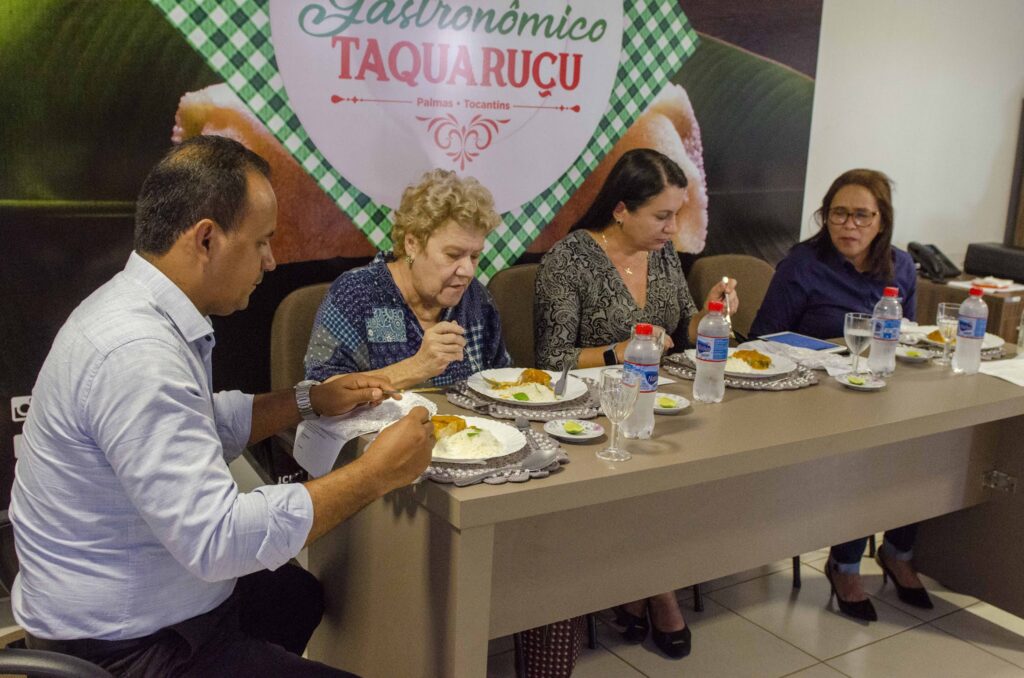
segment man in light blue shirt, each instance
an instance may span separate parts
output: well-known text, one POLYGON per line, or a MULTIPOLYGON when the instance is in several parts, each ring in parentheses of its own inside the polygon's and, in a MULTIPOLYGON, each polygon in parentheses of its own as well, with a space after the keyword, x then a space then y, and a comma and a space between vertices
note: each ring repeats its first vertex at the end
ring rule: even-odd
POLYGON ((427 466, 433 441, 428 413, 421 407, 381 434, 365 455, 343 468, 304 484, 268 486, 240 494, 226 465, 248 445, 319 414, 334 415, 384 399, 387 380, 357 374, 262 395, 212 391, 211 353, 215 342, 209 317, 243 310, 264 273, 276 267, 269 243, 275 228, 277 206, 266 162, 237 143, 221 137, 198 137, 171 150, 145 180, 137 206, 135 248, 123 271, 86 299, 71 315, 56 338, 33 389, 33 406, 24 429, 25 451, 18 460, 10 510, 21 569, 11 593, 16 620, 28 633, 28 646, 79 655, 119 675, 348 675, 299 657, 323 610, 318 586, 309 574, 287 564, 301 549, 376 498, 415 479, 427 466))

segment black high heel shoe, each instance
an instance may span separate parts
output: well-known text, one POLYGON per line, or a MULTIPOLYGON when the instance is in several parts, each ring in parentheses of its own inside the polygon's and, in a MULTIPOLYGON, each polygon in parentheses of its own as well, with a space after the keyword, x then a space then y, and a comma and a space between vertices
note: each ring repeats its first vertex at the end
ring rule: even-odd
POLYGON ((634 615, 626 610, 623 606, 614 606, 612 609, 615 615, 615 623, 619 626, 623 627, 624 630, 620 632, 622 637, 628 642, 635 644, 642 643, 646 638, 650 630, 649 620, 645 610, 643 616, 634 615))
POLYGON ((689 655, 691 651, 691 632, 688 626, 678 631, 666 632, 661 631, 654 627, 652 621, 652 640, 661 651, 669 657, 673 659, 680 659, 689 655))
POLYGON ((905 587, 900 584, 884 561, 881 556, 881 549, 876 550, 875 559, 877 563, 883 571, 883 585, 889 579, 891 579, 896 589, 899 600, 909 605, 923 609, 933 609, 934 606, 927 592, 923 587, 919 588, 905 587))
POLYGON ((831 589, 829 601, 835 596, 840 612, 856 619, 869 622, 877 621, 877 613, 869 598, 862 601, 847 601, 842 599, 838 594, 832 578, 832 563, 830 559, 826 564, 825 569, 825 575, 829 582, 831 589))

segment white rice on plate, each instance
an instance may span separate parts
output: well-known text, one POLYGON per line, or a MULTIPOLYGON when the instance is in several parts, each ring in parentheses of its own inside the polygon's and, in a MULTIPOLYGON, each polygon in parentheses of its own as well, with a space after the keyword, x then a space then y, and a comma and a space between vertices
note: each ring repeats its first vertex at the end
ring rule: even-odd
POLYGON ((433 448, 433 456, 448 459, 485 459, 501 455, 504 451, 502 443, 489 431, 473 427, 469 427, 453 435, 445 437, 438 441, 433 448))
POLYGON ((495 390, 496 395, 502 399, 523 401, 528 402, 554 402, 556 399, 553 390, 548 386, 536 383, 528 383, 495 390), (522 394, 519 398, 516 397, 517 394, 522 394))

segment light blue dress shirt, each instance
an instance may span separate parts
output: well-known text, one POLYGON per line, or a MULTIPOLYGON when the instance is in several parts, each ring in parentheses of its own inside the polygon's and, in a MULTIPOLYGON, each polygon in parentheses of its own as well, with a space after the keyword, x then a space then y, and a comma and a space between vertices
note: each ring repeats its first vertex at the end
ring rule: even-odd
POLYGON ((300 484, 267 486, 243 495, 233 480, 226 463, 242 452, 251 430, 252 396, 237 391, 213 393, 211 380, 212 326, 179 288, 151 264, 133 252, 124 270, 81 303, 60 330, 35 384, 31 409, 24 427, 24 450, 17 462, 10 512, 21 569, 11 592, 15 618, 30 634, 47 639, 90 638, 112 640, 135 638, 211 610, 230 596, 238 576, 281 566, 300 551, 312 526, 313 509, 308 491, 300 484))

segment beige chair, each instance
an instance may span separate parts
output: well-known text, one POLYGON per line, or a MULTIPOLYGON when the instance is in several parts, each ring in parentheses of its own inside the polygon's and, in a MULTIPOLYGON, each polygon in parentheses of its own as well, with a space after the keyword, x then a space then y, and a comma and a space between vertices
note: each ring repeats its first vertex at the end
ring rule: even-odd
POLYGON ((271 389, 275 390, 292 387, 304 378, 304 367, 303 362, 317 311, 331 283, 321 283, 296 289, 287 295, 281 302, 275 312, 272 322, 270 355, 271 389))
POLYGON ((502 335, 514 365, 520 367, 535 367, 534 342, 534 320, 533 316, 535 283, 538 264, 521 264, 498 272, 489 282, 488 289, 492 296, 501 319, 502 335))
POLYGON ((737 292, 740 298, 739 310, 732 317, 733 330, 738 334, 747 337, 754 319, 762 303, 775 269, 766 262, 753 256, 738 254, 726 254, 700 258, 694 263, 687 280, 692 295, 697 305, 701 306, 711 288, 726 275, 737 280, 737 292))

